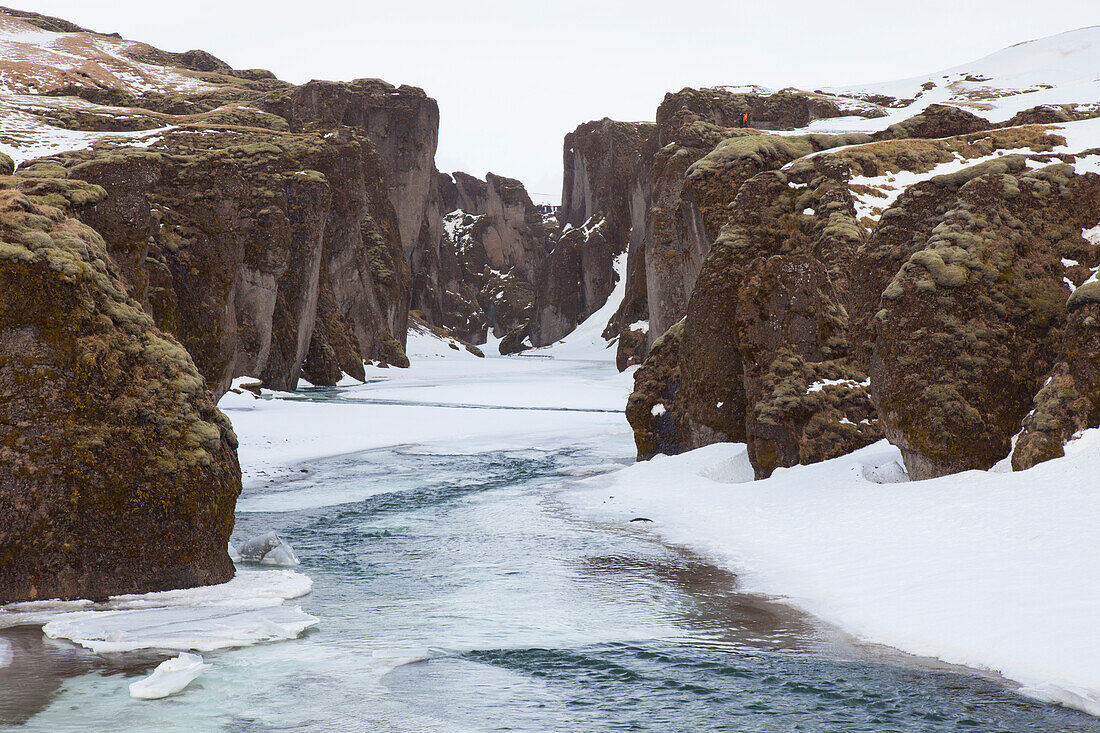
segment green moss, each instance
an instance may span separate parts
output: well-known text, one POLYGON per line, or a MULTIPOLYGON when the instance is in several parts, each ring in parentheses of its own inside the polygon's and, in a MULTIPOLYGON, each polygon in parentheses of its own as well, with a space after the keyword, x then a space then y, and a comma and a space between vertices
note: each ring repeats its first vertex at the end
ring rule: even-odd
POLYGON ((871 142, 871 136, 863 134, 844 134, 840 135, 801 135, 797 136, 753 135, 728 138, 720 142, 710 153, 694 163, 688 170, 687 177, 691 178, 726 169, 737 159, 746 159, 762 166, 766 160, 793 160, 819 151, 842 146, 871 142))
POLYGON ((1093 281, 1076 288, 1067 301, 1066 305, 1069 310, 1072 310, 1090 303, 1100 303, 1100 281, 1093 281))

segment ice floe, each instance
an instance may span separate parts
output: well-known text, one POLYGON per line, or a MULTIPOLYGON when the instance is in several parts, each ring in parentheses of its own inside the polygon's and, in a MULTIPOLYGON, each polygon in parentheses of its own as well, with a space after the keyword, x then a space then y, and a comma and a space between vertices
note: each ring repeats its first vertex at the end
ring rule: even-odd
POLYGON ((206 651, 295 638, 320 620, 296 606, 283 605, 285 601, 310 593, 312 582, 307 576, 288 570, 257 570, 239 569, 234 579, 225 584, 136 595, 115 596, 102 603, 87 601, 48 601, 11 604, 0 609, 0 628, 28 624, 41 624, 47 637, 68 640, 96 652, 122 652, 143 649, 193 650, 206 651))
POLYGON ((162 662, 148 678, 129 684, 129 692, 131 697, 142 699, 158 699, 180 692, 212 665, 205 664, 201 656, 189 653, 182 653, 178 656, 162 662))
POLYGON ((292 547, 281 538, 274 530, 262 535, 248 539, 236 548, 236 552, 242 562, 251 562, 265 565, 286 566, 295 566, 300 565, 300 561, 292 547))

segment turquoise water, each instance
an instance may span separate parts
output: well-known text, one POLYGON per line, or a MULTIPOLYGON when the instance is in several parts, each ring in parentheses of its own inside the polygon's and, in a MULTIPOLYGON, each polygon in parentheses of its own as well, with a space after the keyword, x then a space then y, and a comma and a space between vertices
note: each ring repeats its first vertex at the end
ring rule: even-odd
POLYGON ((500 449, 466 452, 462 444, 396 447, 305 464, 295 480, 251 485, 241 499, 237 540, 275 528, 294 546, 315 586, 300 604, 322 622, 298 640, 204 655, 213 668, 179 696, 152 702, 130 700, 125 688, 167 655, 93 655, 28 628, 0 631, 17 649, 16 665, 0 671, 0 722, 24 730, 669 731, 1100 731, 1100 719, 1023 699, 997 681, 923 665, 902 655, 860 646, 777 603, 736 591, 736 578, 689 553, 663 545, 639 523, 605 527, 572 518, 555 497, 578 467, 598 471, 630 460, 631 446, 620 437, 580 432, 526 446, 519 437, 500 449))

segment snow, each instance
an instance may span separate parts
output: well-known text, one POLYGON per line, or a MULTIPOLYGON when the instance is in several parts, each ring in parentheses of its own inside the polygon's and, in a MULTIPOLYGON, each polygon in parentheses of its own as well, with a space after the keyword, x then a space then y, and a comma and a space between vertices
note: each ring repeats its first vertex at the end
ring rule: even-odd
POLYGON ((162 662, 148 678, 129 684, 130 696, 139 699, 159 699, 181 691, 212 665, 204 664, 201 656, 182 652, 179 656, 162 662))
MULTIPOLYGON (((500 356, 495 342, 482 345, 486 358, 449 348, 448 341, 425 330, 409 330, 407 352, 411 362, 409 369, 367 367, 366 383, 321 392, 337 398, 331 401, 304 401, 300 395, 276 394, 265 390, 262 400, 247 392, 227 392, 218 405, 230 417, 240 441, 239 455, 246 484, 276 476, 305 461, 391 446, 449 441, 460 435, 473 450, 477 445, 511 443, 516 435, 555 440, 574 429, 581 418, 585 425, 606 425, 609 430, 623 430, 623 408, 633 387, 632 372, 618 373, 614 368, 615 348, 601 337, 608 320, 615 312, 625 289, 625 255, 615 260, 619 279, 609 301, 563 340, 551 346, 506 357, 500 356)), ((273 494, 241 497, 238 512, 275 511, 292 506, 288 497, 273 494)), ((370 493, 354 498, 342 488, 346 500, 360 500, 370 493)), ((234 384, 253 381, 243 377, 234 384)))
POLYGON ((832 380, 828 379, 824 379, 815 382, 806 389, 806 394, 810 394, 815 392, 819 392, 827 386, 840 386, 851 389, 858 387, 870 387, 870 379, 859 382, 847 379, 832 380))
POLYGON ((300 607, 284 605, 284 601, 304 596, 310 592, 313 583, 308 577, 289 570, 258 570, 238 569, 234 579, 224 584, 135 595, 112 596, 106 603, 97 604, 90 601, 43 601, 11 604, 0 608, 0 628, 28 624, 42 624, 46 637, 67 639, 98 653, 132 651, 142 649, 200 650, 207 651, 296 638, 304 630, 317 623, 318 619, 302 611, 300 607))
MULTIPOLYGON (((977 60, 929 75, 902 80, 827 89, 832 94, 862 96, 880 94, 902 99, 915 99, 908 107, 889 110, 889 117, 867 122, 884 126, 913 115, 933 103, 954 104, 995 122, 1005 121, 1019 111, 1040 105, 1100 103, 1100 27, 1093 26, 1018 44, 977 60), (926 91, 921 87, 929 83, 936 85, 926 91)), ((857 122, 851 118, 842 118, 852 123, 857 122)))
POLYGON ((769 479, 753 482, 744 444, 720 444, 630 467, 615 473, 588 479, 562 495, 580 514, 621 524, 638 515, 654 519, 649 527, 667 541, 709 556, 738 574, 743 590, 777 596, 865 640, 953 663, 996 672, 1018 683, 1022 694, 1100 714, 1100 634, 1096 634, 1100 594, 1095 572, 1100 560, 1100 495, 1096 490, 1096 467, 1100 461, 1100 430, 1091 430, 1067 447, 1067 456, 1018 473, 970 471, 927 481, 907 482, 897 449, 883 441, 839 459, 777 472, 769 479))
POLYGON ((1082 237, 1087 240, 1091 244, 1096 245, 1100 245, 1100 224, 1091 228, 1082 230, 1082 237))
POLYGON ((148 47, 141 43, 90 33, 57 33, 40 29, 24 20, 8 15, 0 15, 0 60, 5 68, 0 78, 0 90, 7 94, 44 93, 75 83, 96 87, 118 88, 131 93, 179 91, 195 92, 208 91, 215 88, 180 69, 141 62, 130 57, 147 51, 148 47))
POLYGON ((81 108, 109 110, 114 108, 96 107, 80 100, 65 98, 32 97, 15 95, 3 95, 0 99, 0 151, 11 157, 17 166, 25 161, 69 151, 89 148, 96 142, 104 140, 115 140, 137 147, 148 147, 161 138, 172 126, 133 132, 109 132, 70 130, 51 125, 30 111, 35 109, 46 110, 57 108, 81 108))

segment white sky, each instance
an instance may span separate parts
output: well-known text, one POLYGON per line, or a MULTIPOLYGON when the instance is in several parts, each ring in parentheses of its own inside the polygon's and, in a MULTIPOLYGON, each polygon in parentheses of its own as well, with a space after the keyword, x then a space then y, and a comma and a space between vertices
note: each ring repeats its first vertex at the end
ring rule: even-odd
POLYGON ((606 116, 626 120, 652 120, 664 93, 688 86, 749 83, 807 88, 912 77, 967 62, 1012 44, 1100 22, 1100 2, 1090 0, 840 0, 831 4, 818 0, 682 0, 618 2, 571 0, 418 0, 295 2, 279 0, 193 0, 170 4, 152 0, 8 0, 17 7, 64 18, 101 32, 114 32, 176 52, 201 47, 238 68, 266 67, 285 80, 378 78, 422 87, 438 100, 442 117, 437 166, 444 171, 462 170, 482 177, 487 171, 522 179, 536 201, 560 198, 562 137, 582 122, 606 116))

